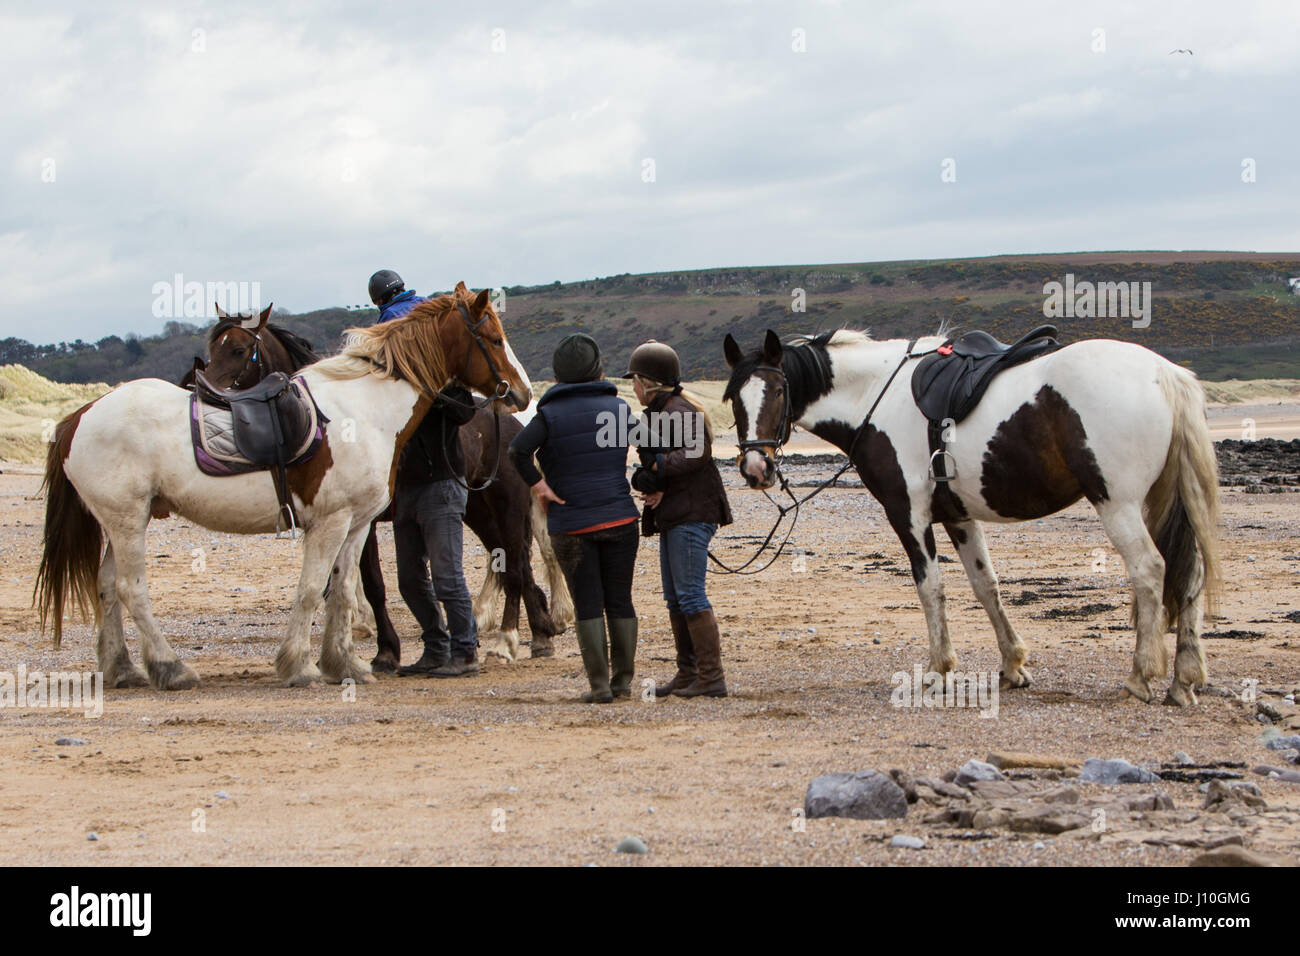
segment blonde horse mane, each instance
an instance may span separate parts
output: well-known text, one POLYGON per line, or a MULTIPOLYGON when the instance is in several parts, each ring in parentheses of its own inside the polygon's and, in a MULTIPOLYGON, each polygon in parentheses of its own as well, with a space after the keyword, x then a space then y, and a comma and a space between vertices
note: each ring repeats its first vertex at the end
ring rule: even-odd
POLYGON ((316 363, 312 368, 327 378, 338 380, 356 379, 368 374, 404 380, 417 387, 426 385, 436 390, 442 388, 450 378, 444 349, 435 324, 459 304, 472 305, 474 298, 462 282, 453 293, 431 298, 419 304, 406 316, 373 326, 346 329, 344 348, 340 354, 316 363))

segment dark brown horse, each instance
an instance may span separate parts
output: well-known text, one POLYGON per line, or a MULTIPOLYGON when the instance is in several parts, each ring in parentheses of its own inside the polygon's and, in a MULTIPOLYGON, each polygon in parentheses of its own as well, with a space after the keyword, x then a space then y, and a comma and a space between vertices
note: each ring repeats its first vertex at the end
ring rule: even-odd
MULTIPOLYGON (((550 546, 545 520, 533 494, 506 458, 509 443, 523 427, 512 415, 502 415, 484 407, 459 431, 469 490, 465 521, 487 550, 488 567, 483 586, 474 602, 476 622, 487 652, 513 661, 518 655, 519 604, 523 599, 532 633, 531 656, 551 656, 553 637, 572 621, 572 601, 550 546), (548 607, 546 595, 533 579, 530 543, 536 539, 545 564, 554 607, 548 607), (499 630, 495 619, 504 596, 504 609, 499 630), (495 474, 495 479, 483 490, 475 490, 495 474)), ((179 384, 192 385, 194 370, 203 370, 206 381, 221 387, 251 387, 273 371, 294 372, 320 358, 305 339, 269 322, 270 307, 256 315, 230 315, 218 308, 219 320, 207 334, 208 362, 196 357, 193 368, 179 384)), ((400 661, 400 642, 386 609, 386 591, 373 523, 360 560, 360 580, 365 600, 358 600, 359 616, 353 627, 376 637, 378 652, 371 664, 374 671, 394 671, 400 661)))

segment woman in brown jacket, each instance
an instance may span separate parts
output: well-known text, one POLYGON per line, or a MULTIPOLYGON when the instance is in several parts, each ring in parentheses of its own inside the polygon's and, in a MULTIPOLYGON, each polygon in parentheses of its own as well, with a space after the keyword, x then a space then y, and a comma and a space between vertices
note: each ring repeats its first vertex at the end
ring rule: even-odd
POLYGON ((706 593, 707 551, 717 528, 733 521, 726 495, 712 455, 712 426, 701 402, 681 387, 679 358, 671 347, 651 340, 633 351, 627 374, 632 380, 637 398, 646 409, 642 425, 648 438, 639 448, 641 464, 633 476, 632 486, 646 495, 643 533, 660 535, 660 564, 663 589, 676 645, 677 672, 669 682, 656 686, 655 696, 726 697, 727 691, 721 663, 720 637, 716 617, 706 593))

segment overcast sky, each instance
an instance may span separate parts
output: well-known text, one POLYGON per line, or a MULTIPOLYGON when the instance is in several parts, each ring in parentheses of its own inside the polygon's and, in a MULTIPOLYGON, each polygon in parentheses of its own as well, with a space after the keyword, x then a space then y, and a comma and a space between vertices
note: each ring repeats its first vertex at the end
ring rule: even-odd
POLYGON ((161 330, 154 284, 184 280, 259 283, 262 300, 297 311, 366 301, 365 282, 375 268, 394 267, 420 292, 464 280, 475 288, 674 269, 1108 249, 1300 250, 1300 4, 1290 0, 1172 0, 1166 3, 993 2, 522 2, 4 2, 0 4, 0 333, 42 342, 161 330), (943 182, 944 160, 955 160, 955 182, 943 182), (1257 181, 1242 182, 1248 158, 1257 181))

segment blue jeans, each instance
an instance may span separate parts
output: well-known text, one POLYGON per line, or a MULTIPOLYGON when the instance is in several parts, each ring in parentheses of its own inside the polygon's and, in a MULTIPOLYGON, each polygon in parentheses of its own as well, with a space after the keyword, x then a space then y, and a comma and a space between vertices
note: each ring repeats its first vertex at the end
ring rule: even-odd
POLYGON ((394 501, 393 526, 400 593, 422 628, 422 639, 427 650, 440 656, 449 653, 457 659, 475 659, 478 642, 472 600, 463 573, 463 523, 468 491, 452 478, 425 484, 399 486, 394 501), (446 610, 447 627, 445 629, 439 602, 446 610))
POLYGON ((712 523, 685 522, 660 533, 660 564, 663 592, 669 611, 689 615, 711 609, 706 593, 707 551, 718 526, 712 523))

